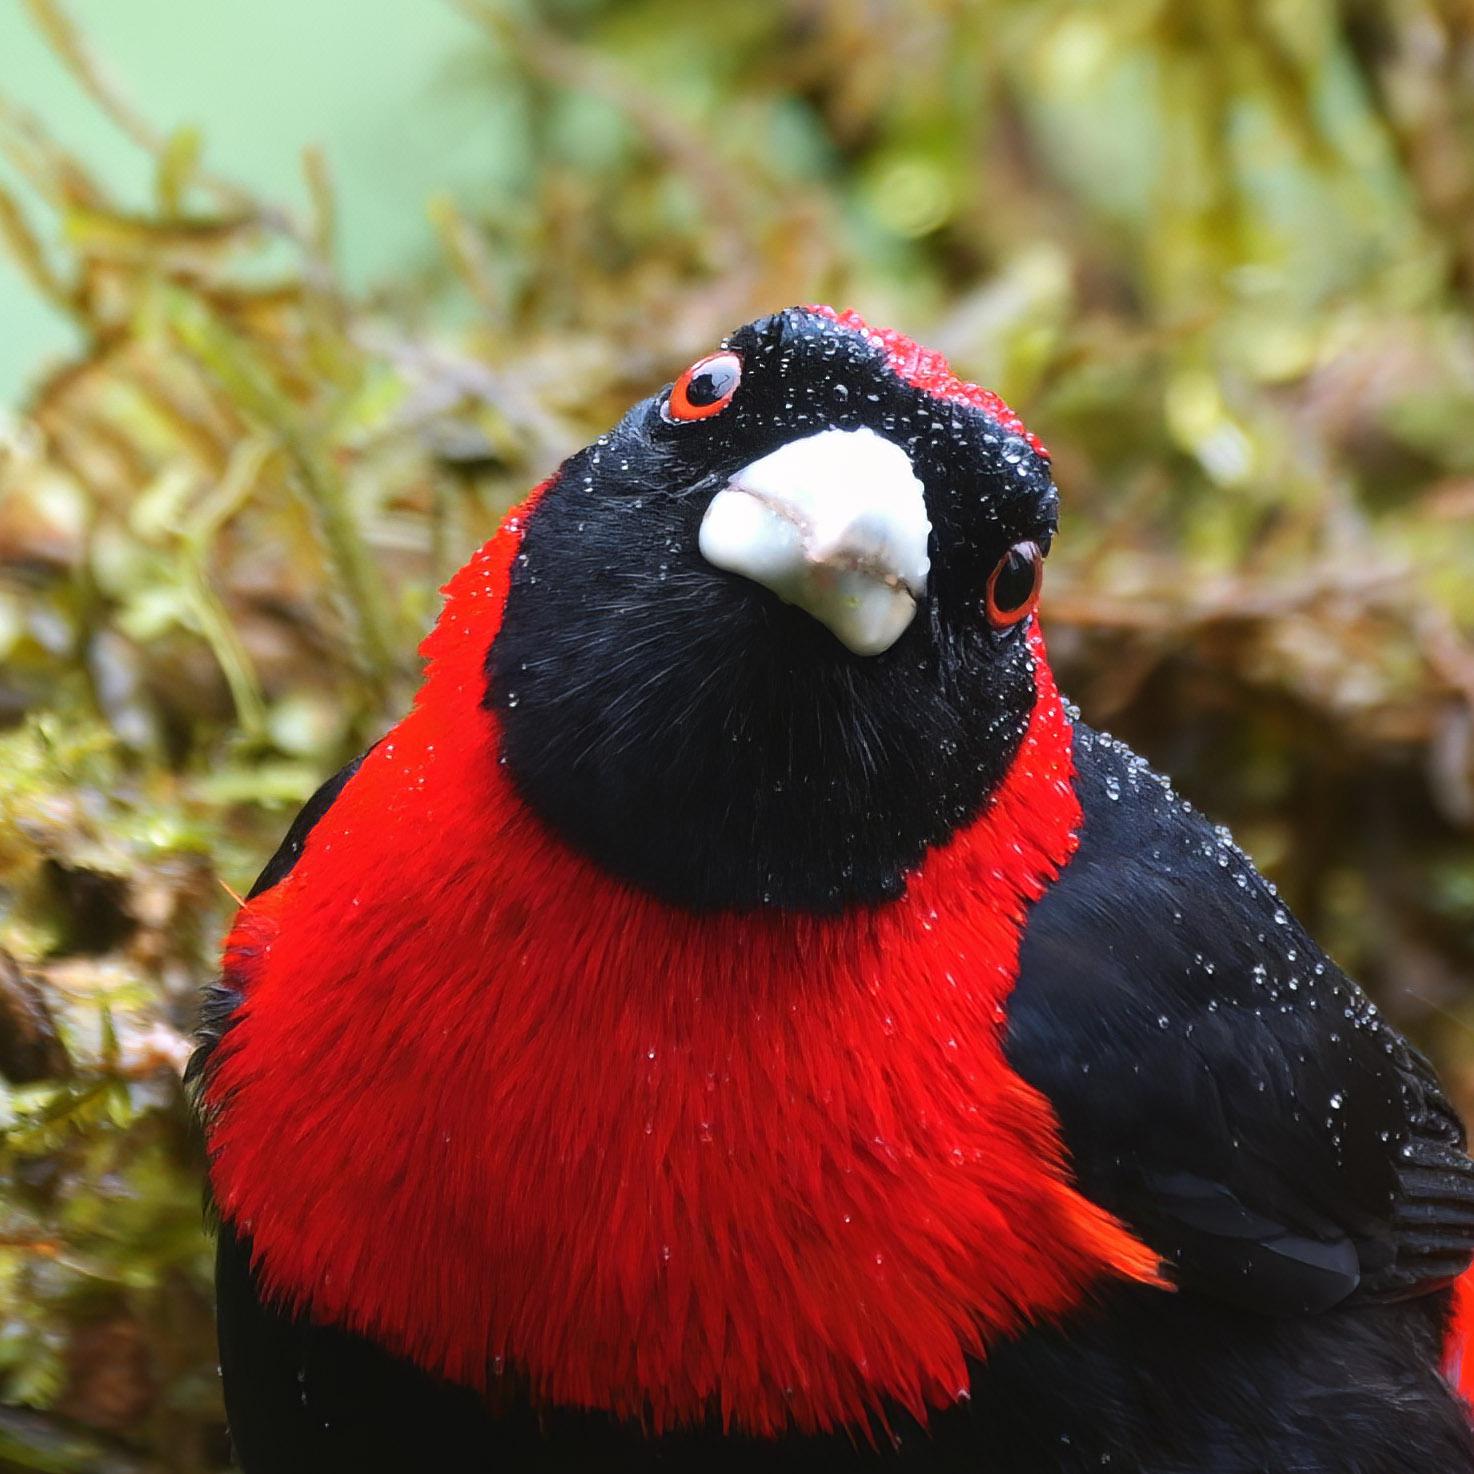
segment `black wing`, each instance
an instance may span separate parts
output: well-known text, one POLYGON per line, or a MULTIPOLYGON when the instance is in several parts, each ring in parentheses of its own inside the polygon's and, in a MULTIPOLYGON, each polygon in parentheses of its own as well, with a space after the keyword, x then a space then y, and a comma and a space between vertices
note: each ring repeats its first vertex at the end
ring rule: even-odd
POLYGON ((1460 1124, 1426 1061, 1380 1018, 1373 1003, 1329 961, 1228 837, 1186 806, 1129 749, 1082 726, 1076 733, 1077 784, 1085 815, 1079 852, 1029 917, 1010 1014, 1008 1051, 1015 1068, 1053 1100, 1083 1190, 1132 1224, 1175 1264, 1181 1284, 1252 1309, 1293 1314, 1322 1310, 1355 1294, 1390 1298, 1432 1291, 1458 1276, 1474 1255, 1474 1172, 1460 1124))
POLYGON ((236 1459, 246 1474, 404 1474, 420 1468, 442 1474, 469 1474, 490 1467, 491 1416, 482 1400, 470 1391, 444 1383, 349 1332, 317 1324, 268 1303, 259 1293, 246 1245, 227 1223, 220 1225, 216 1267, 217 1317, 227 1416, 236 1459))

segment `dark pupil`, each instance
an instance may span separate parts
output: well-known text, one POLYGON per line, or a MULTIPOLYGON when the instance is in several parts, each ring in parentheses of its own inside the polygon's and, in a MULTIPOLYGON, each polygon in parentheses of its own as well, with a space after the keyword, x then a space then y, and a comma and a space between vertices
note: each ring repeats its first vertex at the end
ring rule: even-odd
POLYGON ((703 407, 717 402, 728 396, 736 386, 737 375, 733 364, 720 362, 705 367, 692 375, 687 384, 686 396, 690 404, 696 407, 703 407))
POLYGON ((1023 606, 1032 595, 1034 584, 1034 556, 1031 551, 1015 548, 1008 553, 1000 565, 994 584, 994 603, 1001 612, 1011 612, 1023 606))

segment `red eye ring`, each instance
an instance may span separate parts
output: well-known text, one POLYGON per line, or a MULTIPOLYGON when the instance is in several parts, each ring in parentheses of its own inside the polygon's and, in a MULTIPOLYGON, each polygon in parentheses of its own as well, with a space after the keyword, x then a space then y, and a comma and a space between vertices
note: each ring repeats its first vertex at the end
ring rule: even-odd
POLYGON ((660 411, 668 421, 693 421, 708 418, 721 412, 731 400, 741 380, 742 362, 740 355, 728 349, 704 357, 685 370, 675 382, 660 411))
POLYGON ((1037 544, 1031 541, 1024 541, 1014 545, 1004 554, 989 576, 986 587, 985 603, 988 619, 996 629, 1010 628, 1034 613, 1038 606, 1043 574, 1043 555, 1037 544))

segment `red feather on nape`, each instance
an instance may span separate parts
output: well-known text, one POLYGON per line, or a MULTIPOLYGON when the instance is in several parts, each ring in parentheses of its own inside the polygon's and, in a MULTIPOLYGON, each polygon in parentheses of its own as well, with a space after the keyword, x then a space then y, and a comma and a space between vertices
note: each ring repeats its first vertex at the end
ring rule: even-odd
POLYGON ((962 380, 955 374, 944 356, 919 344, 897 330, 873 327, 854 309, 839 311, 824 304, 808 304, 802 310, 827 318, 840 326, 856 331, 884 349, 889 369, 904 381, 940 400, 968 404, 986 413, 1006 431, 1021 436, 1036 454, 1047 460, 1050 452, 1042 441, 1026 427, 1016 412, 996 393, 972 382, 962 380))

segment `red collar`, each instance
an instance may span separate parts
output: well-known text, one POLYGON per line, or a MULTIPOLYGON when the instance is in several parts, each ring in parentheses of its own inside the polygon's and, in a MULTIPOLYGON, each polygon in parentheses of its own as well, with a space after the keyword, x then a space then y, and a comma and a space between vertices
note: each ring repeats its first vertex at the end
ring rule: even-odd
POLYGON ((918 1415, 956 1399, 969 1382, 965 1359, 1028 1320, 1067 1311, 1105 1274, 1152 1279, 1156 1257, 1070 1186, 1051 1107, 1006 1066, 1000 1039, 1025 910, 1069 859, 1081 813, 1071 784, 1070 727, 1037 639, 1038 701, 1017 760, 983 816, 925 859, 901 900, 839 916, 686 914, 615 881, 554 839, 516 797, 497 761, 496 718, 483 707, 484 665, 530 500, 448 586, 445 611, 424 649, 432 665, 415 709, 371 753, 310 837, 292 875, 244 907, 226 944, 226 970, 246 985, 246 1004, 219 1049, 209 1091, 213 1188, 222 1213, 251 1238, 266 1291, 361 1332, 446 1377, 483 1389, 512 1362, 542 1399, 646 1418, 656 1431, 711 1414, 753 1432, 859 1424, 891 1399, 918 1415))

